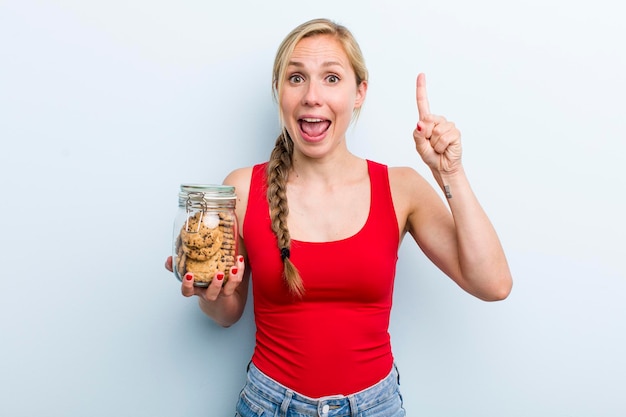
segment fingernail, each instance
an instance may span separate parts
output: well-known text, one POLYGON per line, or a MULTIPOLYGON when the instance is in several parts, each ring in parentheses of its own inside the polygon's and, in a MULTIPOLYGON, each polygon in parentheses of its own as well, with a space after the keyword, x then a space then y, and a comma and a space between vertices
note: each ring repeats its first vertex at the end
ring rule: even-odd
POLYGON ((231 273, 233 274, 237 274, 238 270, 238 268, 234 267, 236 268, 232 268, 231 273))
POLYGON ((189 281, 193 280, 193 275, 188 273, 188 274, 185 275, 185 279, 189 281))
POLYGON ((216 275, 216 279, 220 281, 224 278, 224 274, 220 272, 216 275))
POLYGON ((243 256, 239 256, 238 258, 238 262, 243 262, 244 260, 243 256))
POLYGON ((418 131, 421 131, 422 129, 420 125, 419 124, 418 122, 416 129, 417 128, 418 131))

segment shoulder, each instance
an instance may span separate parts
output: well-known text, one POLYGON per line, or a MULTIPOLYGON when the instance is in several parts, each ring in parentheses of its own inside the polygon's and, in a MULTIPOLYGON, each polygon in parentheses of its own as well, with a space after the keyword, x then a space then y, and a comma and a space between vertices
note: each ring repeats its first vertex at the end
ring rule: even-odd
POLYGON ((390 187, 395 199, 401 200, 409 202, 411 196, 419 195, 432 189, 426 180, 415 169, 408 167, 388 167, 390 187))
POLYGON ((405 178, 418 177, 422 176, 414 169, 410 167, 405 167, 403 166, 399 167, 395 167, 389 166, 388 169, 391 180, 392 176, 400 179, 405 178))
POLYGON ((248 167, 244 167, 238 168, 232 171, 228 174, 224 180, 224 184, 229 185, 236 186, 240 184, 245 182, 249 183, 254 167, 250 166, 248 167))
POLYGON ((248 195, 253 178, 257 178, 254 181, 258 182, 259 180, 263 181, 267 164, 267 162, 265 162, 246 167, 238 168, 229 173, 224 180, 224 184, 234 186, 236 189, 236 193, 240 196, 248 195))
POLYGON ((254 166, 238 168, 230 172, 225 178, 223 182, 225 185, 229 185, 235 187, 235 192, 237 196, 237 205, 238 209, 245 208, 247 204, 251 181, 253 170, 254 172, 254 166))
MULTIPOLYGON (((224 181, 224 184, 236 186, 240 186, 242 185, 249 186, 253 175, 257 174, 264 175, 265 170, 267 166, 267 162, 263 162, 252 166, 238 168, 230 172, 226 177, 224 181)), ((243 190, 238 190, 243 192, 243 190)))
POLYGON ((389 166, 379 162, 368 160, 369 165, 378 167, 378 169, 386 169, 390 187, 393 197, 394 203, 399 204, 401 203, 410 204, 410 196, 414 196, 423 192, 433 191, 430 185, 414 168, 403 166, 398 167, 394 166, 389 166))
POLYGON ((229 173, 225 178, 223 182, 226 185, 234 186, 238 202, 248 203, 247 202, 253 178, 255 178, 255 185, 259 181, 264 182, 264 179, 267 162, 263 162, 252 166, 238 168, 229 173))
POLYGON ((390 182, 402 182, 406 180, 418 179, 423 179, 421 175, 414 169, 410 167, 402 166, 401 167, 395 166, 390 166, 380 162, 367 159, 368 164, 387 170, 390 182))
POLYGON ((249 185, 253 169, 253 167, 244 167, 233 170, 229 173, 224 180, 224 184, 234 186, 237 188, 236 192, 244 192, 242 185, 249 185))
POLYGON ((419 173, 415 169, 408 167, 389 167, 389 181, 393 200, 399 215, 409 222, 407 226, 411 227, 411 223, 415 223, 421 218, 445 210, 442 200, 433 186, 419 173))
POLYGON ((411 190, 418 191, 424 187, 431 188, 427 181, 414 169, 410 167, 389 167, 388 169, 390 185, 393 191, 410 192, 411 190))

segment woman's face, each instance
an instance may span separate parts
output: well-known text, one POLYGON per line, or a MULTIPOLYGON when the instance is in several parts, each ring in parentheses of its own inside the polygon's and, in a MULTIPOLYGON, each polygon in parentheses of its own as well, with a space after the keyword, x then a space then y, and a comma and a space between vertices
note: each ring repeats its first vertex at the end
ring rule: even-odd
POLYGON ((350 124, 354 109, 360 107, 364 100, 367 86, 366 81, 357 86, 355 74, 348 58, 340 42, 328 35, 318 35, 302 39, 296 46, 288 64, 281 96, 281 111, 284 122, 297 150, 310 157, 321 157, 329 153, 339 145, 345 146, 345 134, 350 124))

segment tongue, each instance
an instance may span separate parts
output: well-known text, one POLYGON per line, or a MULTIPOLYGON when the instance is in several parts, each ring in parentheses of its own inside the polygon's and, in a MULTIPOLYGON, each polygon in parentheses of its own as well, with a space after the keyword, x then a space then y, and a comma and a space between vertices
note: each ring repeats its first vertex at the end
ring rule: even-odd
POLYGON ((301 127, 302 131, 306 134, 313 137, 319 136, 327 130, 330 124, 330 121, 318 122, 309 122, 301 121, 301 127))

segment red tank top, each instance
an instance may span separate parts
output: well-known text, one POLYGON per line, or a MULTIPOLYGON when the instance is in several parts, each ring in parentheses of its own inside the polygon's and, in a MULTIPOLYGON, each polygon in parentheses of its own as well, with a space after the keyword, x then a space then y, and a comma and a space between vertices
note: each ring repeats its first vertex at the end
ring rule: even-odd
POLYGON ((399 241, 398 225, 391 197, 387 167, 367 160, 371 190, 370 212, 364 227, 354 236, 337 241, 319 243, 292 240, 290 258, 298 269, 304 284, 305 294, 302 299, 292 298, 282 279, 283 268, 276 238, 271 229, 268 204, 266 196, 266 164, 256 165, 253 169, 248 203, 243 228, 243 235, 251 269, 256 329, 256 343, 252 359, 255 365, 266 375, 297 392, 313 398, 337 394, 348 395, 362 390, 380 381, 390 372, 393 360, 388 330, 399 241))

